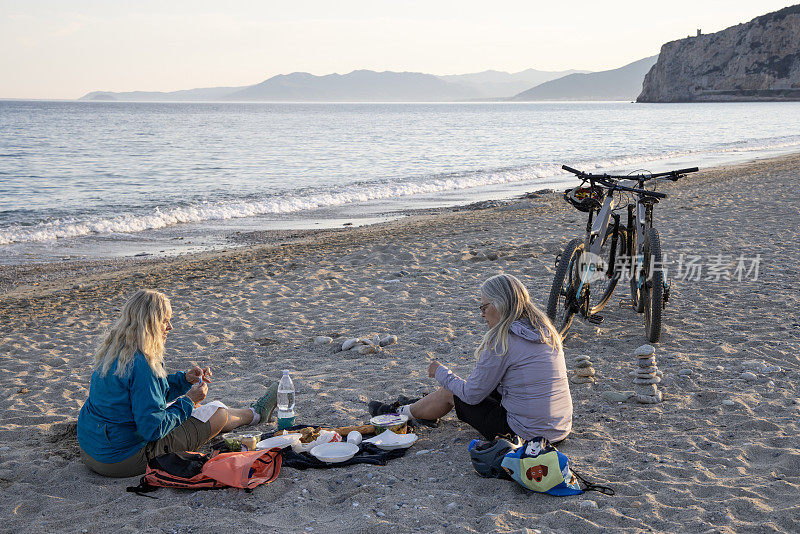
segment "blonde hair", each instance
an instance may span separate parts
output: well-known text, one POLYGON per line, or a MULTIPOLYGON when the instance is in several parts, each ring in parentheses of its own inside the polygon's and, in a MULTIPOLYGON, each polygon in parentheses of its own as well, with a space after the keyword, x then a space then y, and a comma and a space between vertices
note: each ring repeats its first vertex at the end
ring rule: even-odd
POLYGON ((117 368, 114 374, 119 377, 125 376, 136 352, 140 351, 145 357, 155 375, 162 378, 166 376, 163 364, 164 338, 162 331, 162 324, 171 318, 172 312, 170 302, 164 294, 154 290, 142 289, 136 292, 124 306, 120 318, 99 346, 94 357, 94 370, 100 370, 101 376, 105 376, 116 360, 117 368))
POLYGON ((502 357, 508 351, 508 337, 511 324, 518 319, 527 318, 531 325, 539 331, 543 342, 560 353, 562 349, 562 338, 548 317, 531 301, 529 293, 521 281, 512 275, 504 274, 498 274, 488 279, 482 284, 480 289, 482 294, 495 308, 500 316, 500 321, 485 334, 475 353, 478 358, 487 347, 502 357))

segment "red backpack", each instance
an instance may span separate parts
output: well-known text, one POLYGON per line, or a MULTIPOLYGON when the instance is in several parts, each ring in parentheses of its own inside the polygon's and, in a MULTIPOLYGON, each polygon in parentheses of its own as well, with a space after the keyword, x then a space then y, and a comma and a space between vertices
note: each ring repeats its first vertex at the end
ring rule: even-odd
POLYGON ((222 453, 212 456, 195 452, 186 452, 168 453, 151 459, 148 463, 145 473, 138 486, 128 487, 127 491, 143 494, 153 491, 159 487, 166 487, 192 489, 214 489, 228 487, 235 487, 249 490, 262 484, 271 482, 279 475, 282 459, 279 448, 267 450, 222 453))

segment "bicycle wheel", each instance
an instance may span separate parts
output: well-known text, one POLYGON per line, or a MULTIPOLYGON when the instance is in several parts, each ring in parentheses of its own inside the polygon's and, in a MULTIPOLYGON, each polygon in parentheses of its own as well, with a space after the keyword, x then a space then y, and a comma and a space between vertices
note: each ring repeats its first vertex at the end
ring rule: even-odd
POLYGON ((578 307, 576 292, 580 281, 580 275, 578 267, 579 259, 583 252, 584 245, 582 240, 576 238, 569 242, 561 254, 550 292, 547 307, 547 315, 564 338, 570 326, 578 307))
POLYGON ((652 343, 659 342, 662 322, 664 283, 662 265, 662 255, 659 232, 654 228, 650 228, 645 235, 643 247, 643 270, 645 274, 641 294, 644 306, 645 326, 648 341, 652 343))
POLYGON ((635 227, 628 237, 628 249, 632 263, 630 281, 632 308, 638 313, 644 312, 644 304, 642 296, 642 286, 641 288, 642 276, 641 259, 639 256, 639 250, 635 227))
POLYGON ((589 306, 590 314, 598 313, 606 306, 616 287, 621 275, 621 271, 615 268, 615 264, 626 255, 626 231, 622 228, 618 228, 615 233, 614 228, 609 228, 601 248, 600 257, 601 261, 599 267, 603 270, 598 270, 592 278, 591 289, 589 296, 589 306))

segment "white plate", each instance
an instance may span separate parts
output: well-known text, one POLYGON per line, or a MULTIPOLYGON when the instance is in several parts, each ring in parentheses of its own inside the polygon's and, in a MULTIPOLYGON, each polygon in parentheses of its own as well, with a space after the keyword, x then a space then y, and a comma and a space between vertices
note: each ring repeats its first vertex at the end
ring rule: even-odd
POLYGON ((280 435, 271 437, 261 441, 256 444, 256 450, 265 450, 278 447, 279 448, 284 448, 290 446, 299 441, 303 436, 297 432, 292 434, 280 435))
POLYGON ((387 427, 393 426, 402 425, 408 422, 409 418, 408 416, 399 414, 386 414, 384 415, 376 416, 371 418, 370 421, 371 424, 376 426, 387 427))
POLYGON ((416 434, 397 434, 389 430, 388 430, 374 437, 364 441, 364 442, 373 444, 383 450, 391 450, 403 448, 407 448, 417 441, 418 437, 416 434))
POLYGON ((343 442, 333 442, 319 445, 310 450, 310 454, 322 461, 328 463, 337 463, 346 461, 350 459, 359 451, 359 447, 351 443, 343 442))

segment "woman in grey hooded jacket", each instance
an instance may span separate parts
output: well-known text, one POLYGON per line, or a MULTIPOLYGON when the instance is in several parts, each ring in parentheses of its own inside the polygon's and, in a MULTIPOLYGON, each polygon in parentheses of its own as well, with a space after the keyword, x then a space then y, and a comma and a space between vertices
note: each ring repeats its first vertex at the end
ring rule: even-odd
POLYGON ((472 426, 489 440, 498 435, 514 434, 526 439, 542 436, 555 443, 566 438, 572 427, 572 406, 561 337, 548 318, 531 301, 528 291, 515 276, 500 273, 481 284, 481 313, 490 328, 475 351, 478 359, 475 369, 465 381, 436 360, 429 364, 429 377, 435 377, 442 387, 412 404, 398 407, 399 412, 417 419, 437 420, 455 408, 458 418, 472 426))

